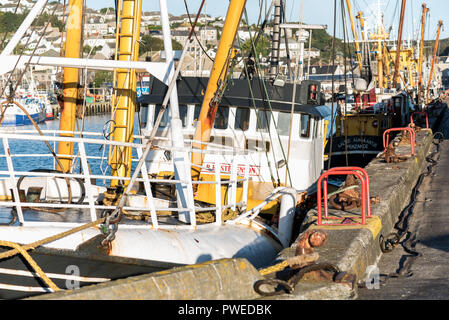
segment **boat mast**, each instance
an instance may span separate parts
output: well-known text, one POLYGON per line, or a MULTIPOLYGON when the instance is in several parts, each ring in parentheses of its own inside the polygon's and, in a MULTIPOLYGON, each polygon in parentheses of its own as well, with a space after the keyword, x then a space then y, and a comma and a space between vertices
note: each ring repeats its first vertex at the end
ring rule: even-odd
POLYGON ((279 61, 280 39, 280 33, 281 11, 281 0, 276 0, 275 3, 274 17, 273 32, 272 49, 270 69, 270 80, 274 80, 278 74, 279 70, 279 61))
POLYGON ((362 56, 362 64, 363 68, 361 71, 361 77, 366 80, 368 84, 371 82, 372 78, 372 74, 370 60, 370 53, 369 44, 366 40, 365 27, 365 20, 362 11, 359 11, 357 16, 356 17, 360 22, 360 27, 362 39, 362 48, 361 52, 362 56))
MULTIPOLYGON (((76 108, 78 97, 79 69, 66 67, 64 70, 64 79, 63 90, 64 102, 63 107, 60 113, 60 121, 59 130, 72 132, 75 130, 76 108)), ((66 42, 70 45, 66 45, 65 58, 79 58, 81 50, 82 28, 83 4, 83 0, 69 0, 69 9, 66 37, 66 42)), ((58 162, 57 169, 67 173, 70 170, 73 152, 73 143, 69 142, 59 142, 57 154, 60 155, 60 161, 61 167, 58 162)), ((60 136, 69 137, 73 137, 74 133, 61 133, 60 136)))
POLYGON ((403 26, 405 11, 406 4, 406 0, 402 0, 401 12, 400 16, 400 20, 398 34, 397 46, 396 53, 396 57, 394 73, 393 80, 393 88, 395 88, 398 81, 399 75, 400 60, 402 39, 403 26))
POLYGON ((359 43, 356 29, 355 24, 353 13, 352 14, 351 2, 350 0, 346 0, 351 26, 352 31, 355 42, 355 46, 356 50, 357 58, 359 64, 360 74, 362 71, 362 56, 359 43))
MULTIPOLYGON (((134 119, 136 95, 136 79, 137 75, 135 69, 114 69, 114 86, 115 92, 113 97, 112 119, 111 131, 113 132, 113 140, 120 142, 133 142, 133 137, 134 119)), ((142 5, 142 0, 122 0, 118 1, 117 14, 117 24, 116 41, 115 60, 124 61, 138 61, 140 30, 140 25, 142 5)), ((112 146, 109 152, 109 164, 111 167, 111 175, 118 177, 129 177, 131 173, 132 150, 130 147, 116 146, 112 146)), ((116 180, 111 180, 111 187, 115 187, 119 185, 120 181, 116 180)))
MULTIPOLYGON (((207 146, 203 143, 208 143, 210 139, 211 130, 213 126, 215 117, 221 97, 223 92, 230 60, 233 53, 233 44, 246 2, 246 0, 231 0, 229 5, 223 30, 206 91, 194 136, 193 148, 204 150, 207 146)), ((200 168, 204 159, 204 154, 192 152, 192 167, 191 172, 193 181, 198 180, 201 170, 200 168)))
POLYGON ((377 21, 377 33, 374 38, 378 41, 377 52, 378 69, 377 72, 377 86, 380 88, 384 88, 383 67, 383 56, 382 35, 381 37, 382 29, 382 22, 380 14, 380 3, 378 0, 377 21))
POLYGON ((362 11, 359 11, 357 16, 356 17, 360 22, 360 26, 361 30, 362 40, 364 41, 366 40, 365 33, 365 29, 363 13, 362 11))
POLYGON ((418 71, 418 103, 420 103, 420 98, 422 95, 422 76, 423 62, 424 44, 425 24, 425 19, 427 12, 428 14, 429 9, 427 8, 425 3, 423 3, 422 6, 422 12, 421 37, 419 50, 418 71))
POLYGON ((429 103, 430 89, 431 83, 433 76, 434 66, 436 58, 437 51, 439 44, 439 39, 441 30, 443 23, 443 22, 441 19, 438 24, 437 36, 436 37, 433 54, 431 68, 428 80, 428 82, 426 90, 427 93, 426 96, 427 103, 429 103))

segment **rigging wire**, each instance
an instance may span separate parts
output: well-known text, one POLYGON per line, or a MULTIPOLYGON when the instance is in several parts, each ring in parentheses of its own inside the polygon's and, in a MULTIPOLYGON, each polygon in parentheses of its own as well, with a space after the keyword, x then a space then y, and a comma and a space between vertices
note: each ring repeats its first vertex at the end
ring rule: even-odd
MULTIPOLYGON (((273 112, 270 99, 268 93, 265 83, 265 81, 259 77, 259 83, 261 83, 262 84, 263 94, 262 96, 267 98, 267 102, 272 120, 273 120, 274 127, 279 143, 281 149, 282 155, 286 164, 286 169, 288 173, 291 186, 292 185, 294 185, 292 183, 289 166, 286 160, 287 160, 286 156, 277 128, 276 120, 274 118, 273 112)), ((250 38, 253 48, 253 49, 256 53, 256 49, 251 35, 250 33, 250 38)), ((246 7, 244 11, 244 12, 246 20, 248 21, 248 17, 246 7)), ((258 56, 255 56, 256 63, 259 67, 260 65, 259 60, 258 61, 258 56)), ((277 169, 276 171, 278 178, 278 184, 280 184, 280 179, 279 174, 277 169)), ((270 138, 270 142, 272 140, 271 135, 271 130, 267 130, 270 138)), ((273 147, 272 149, 273 157, 276 163, 276 159, 273 147)), ((265 114, 266 118, 266 111, 264 109, 265 114)), ((266 119, 268 121, 269 121, 267 117, 266 119)))
MULTIPOLYGON (((194 36, 201 49, 206 56, 210 61, 214 62, 214 60, 207 52, 203 46, 203 45, 199 39, 198 38, 196 31, 194 29, 193 34, 194 36)), ((194 22, 192 22, 188 7, 187 2, 188 1, 184 0, 184 4, 185 4, 186 11, 189 21, 189 23, 192 29, 193 23, 194 22)))
MULTIPOLYGON (((290 119, 289 136, 288 143, 287 158, 286 163, 288 163, 290 158, 291 147, 291 143, 293 124, 294 107, 296 98, 296 93, 298 80, 299 66, 299 57, 297 56, 295 69, 294 72, 294 80, 292 98, 291 108, 290 115, 290 119)), ((301 1, 300 11, 300 15, 299 24, 302 25, 303 20, 303 16, 304 0, 301 1)), ((285 184, 287 184, 287 171, 286 173, 285 180, 285 184)), ((299 43, 301 38, 299 36, 298 39, 298 45, 299 43)), ((309 34, 309 37, 311 37, 311 34, 309 34)), ((303 29, 299 29, 300 31, 303 29)))
MULTIPOLYGON (((12 97, 15 93, 20 84, 25 73, 32 59, 33 58, 38 47, 43 38, 48 27, 51 23, 49 18, 48 23, 46 23, 41 35, 38 40, 36 45, 31 54, 28 60, 29 61, 25 63, 23 70, 19 75, 18 79, 16 79, 16 85, 10 93, 12 97)), ((31 38, 32 33, 36 31, 34 29, 31 34, 27 40, 27 44, 25 46, 22 50, 15 65, 13 69, 10 73, 6 86, 3 88, 2 92, 0 96, 3 96, 6 87, 7 87, 8 83, 9 82, 12 88, 12 76, 14 72, 17 67, 20 60, 25 50, 26 46, 29 42, 31 38)), ((53 10, 51 16, 54 16, 57 8, 56 4, 53 10)), ((37 19, 35 19, 35 24, 37 24, 37 19)), ((46 2, 46 3, 43 8, 45 7, 45 6, 48 2, 48 0, 46 2)), ((42 9, 41 13, 42 13, 44 9, 42 9)))
MULTIPOLYGON (((346 20, 344 0, 341 0, 340 6, 341 8, 342 19, 343 39, 343 52, 344 74, 344 100, 345 116, 347 113, 347 98, 348 94, 347 87, 347 69, 346 48, 346 20)), ((347 125, 344 129, 345 139, 345 156, 346 166, 349 166, 348 151, 348 129, 347 125)))
MULTIPOLYGON (((330 139, 328 159, 328 170, 329 170, 331 166, 331 162, 333 142, 333 128, 335 120, 335 91, 334 87, 335 83, 335 72, 332 72, 331 79, 332 100, 331 109, 331 120, 330 135, 330 139)), ((336 69, 335 68, 335 50, 336 28, 336 20, 337 4, 337 0, 334 0, 334 16, 333 27, 334 29, 333 34, 331 54, 332 54, 332 70, 336 69)))
MULTIPOLYGON (((270 160, 266 146, 266 140, 261 130, 260 132, 259 130, 262 141, 263 147, 267 161, 271 179, 274 187, 276 187, 276 181, 274 177, 270 160)), ((254 93, 252 89, 251 81, 248 76, 246 77, 250 94, 252 105, 255 113, 257 126, 261 127, 261 124, 257 108, 255 102, 254 93)), ((247 63, 244 59, 244 64, 243 64, 245 71, 246 74, 248 74, 248 68, 247 63)), ((260 72, 260 65, 256 62, 255 68, 256 72, 260 72)), ((237 37, 238 43, 239 41, 239 46, 241 46, 241 42, 239 37, 237 37)))
MULTIPOLYGON (((393 24, 397 17, 395 16, 399 14, 398 7, 399 9, 399 0, 397 0, 396 3, 396 5, 393 14, 391 18, 391 23, 389 25, 389 31, 390 35, 393 28, 393 24)), ((385 12, 388 12, 388 6, 385 10, 385 12)))

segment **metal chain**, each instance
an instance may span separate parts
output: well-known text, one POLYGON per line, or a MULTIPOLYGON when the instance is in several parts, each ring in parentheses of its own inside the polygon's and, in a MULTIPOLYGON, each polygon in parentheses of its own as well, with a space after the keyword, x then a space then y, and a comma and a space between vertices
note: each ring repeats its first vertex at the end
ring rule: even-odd
POLYGON ((262 296, 273 296, 280 295, 285 293, 292 294, 298 282, 309 272, 322 270, 329 271, 334 273, 333 279, 341 278, 342 273, 339 268, 329 263, 321 263, 317 264, 314 264, 307 266, 295 271, 293 276, 287 281, 279 279, 265 279, 256 281, 254 285, 254 290, 262 296), (265 291, 260 288, 264 285, 270 285, 273 287, 273 291, 265 291), (276 285, 282 289, 280 290, 276 290, 276 285))
MULTIPOLYGON (((407 253, 411 255, 406 257, 404 262, 398 271, 387 275, 380 281, 381 284, 385 284, 389 278, 408 277, 412 276, 411 266, 417 258, 422 255, 415 248, 417 243, 416 234, 412 231, 409 230, 408 222, 412 216, 417 197, 419 193, 419 189, 423 181, 424 177, 429 176, 433 171, 433 167, 438 163, 434 158, 439 152, 441 142, 443 138, 436 139, 437 134, 443 135, 439 132, 434 134, 434 140, 433 144, 436 146, 436 150, 426 157, 426 161, 430 163, 427 167, 427 171, 423 173, 419 176, 418 181, 413 190, 412 193, 411 201, 401 213, 394 227, 399 231, 388 234, 385 238, 382 234, 380 237, 380 245, 382 253, 387 253, 391 252, 400 244, 407 253)), ((366 284, 364 283, 359 284, 359 288, 365 288, 366 284)))

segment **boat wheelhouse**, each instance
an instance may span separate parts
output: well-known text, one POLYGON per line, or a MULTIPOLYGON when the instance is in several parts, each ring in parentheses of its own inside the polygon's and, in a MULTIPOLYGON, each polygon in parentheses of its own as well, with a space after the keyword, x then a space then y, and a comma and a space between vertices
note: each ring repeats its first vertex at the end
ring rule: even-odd
MULTIPOLYGON (((234 148, 255 151, 251 158, 242 158, 236 167, 241 168, 249 162, 250 172, 256 182, 274 182, 280 185, 288 185, 298 190, 304 191, 313 186, 323 169, 323 152, 326 135, 325 118, 330 115, 330 109, 324 105, 319 82, 313 81, 305 81, 298 86, 294 105, 292 109, 293 84, 289 83, 280 88, 267 81, 265 85, 269 96, 264 99, 261 93, 259 80, 233 79, 226 89, 216 115, 210 138, 211 148, 234 148)), ((192 141, 203 98, 202 92, 206 89, 208 78, 184 77, 177 82, 180 115, 183 125, 183 133, 186 143, 192 141)), ((151 130, 168 86, 153 78, 150 82, 150 95, 143 95, 139 100, 141 107, 141 117, 143 132, 151 130)), ((230 174, 231 163, 235 160, 225 156, 209 155, 204 158, 202 173, 207 175, 208 169, 212 169, 217 157, 222 165, 222 174, 230 174)), ((151 163, 149 169, 150 173, 160 172, 165 155, 163 151, 151 151, 148 159, 151 163)), ((168 137, 169 117, 167 113, 158 133, 158 137, 168 137)), ((170 172, 174 168, 164 168, 162 171, 170 172)))
POLYGON ((331 162, 331 166, 342 166, 355 165, 364 166, 381 152, 384 150, 383 143, 383 134, 387 129, 395 127, 404 127, 409 123, 411 114, 415 109, 412 99, 406 92, 379 95, 373 94, 365 94, 370 97, 367 100, 355 99, 352 105, 342 102, 338 105, 340 109, 335 123, 336 131, 332 139, 332 144, 327 144, 325 152, 331 162))

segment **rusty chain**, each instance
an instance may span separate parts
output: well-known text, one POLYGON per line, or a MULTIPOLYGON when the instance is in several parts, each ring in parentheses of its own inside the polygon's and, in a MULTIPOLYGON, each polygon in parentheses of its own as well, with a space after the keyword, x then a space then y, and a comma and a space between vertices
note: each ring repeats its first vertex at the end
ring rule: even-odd
MULTIPOLYGON (((434 158, 439 152, 441 142, 443 138, 436 138, 437 134, 444 135, 440 132, 434 133, 434 141, 433 143, 437 149, 427 156, 426 160, 429 164, 427 167, 427 171, 420 175, 416 184, 412 191, 411 199, 409 203, 402 211, 394 227, 394 228, 399 231, 390 233, 385 237, 380 234, 380 248, 383 253, 387 253, 391 252, 400 244, 403 248, 410 256, 406 256, 405 260, 397 271, 384 276, 384 278, 380 282, 384 285, 389 278, 408 277, 414 275, 410 268, 414 262, 421 254, 415 248, 418 241, 414 232, 410 231, 408 226, 409 220, 412 216, 417 197, 419 193, 419 189, 423 181, 424 177, 429 176, 433 171, 433 167, 438 163, 434 158)), ((359 288, 363 288, 367 285, 362 283, 363 284, 359 284, 359 288)))
POLYGON ((314 271, 320 271, 320 270, 333 272, 334 274, 332 278, 334 282, 343 277, 347 273, 342 273, 338 268, 332 264, 328 263, 319 263, 306 266, 298 270, 295 270, 293 275, 287 281, 279 279, 264 279, 256 281, 254 285, 254 290, 263 297, 280 295, 285 293, 292 294, 296 286, 301 279, 308 273, 314 271), (266 291, 262 290, 262 286, 269 285, 273 286, 273 291, 266 291), (275 290, 279 287, 283 290, 275 290))

